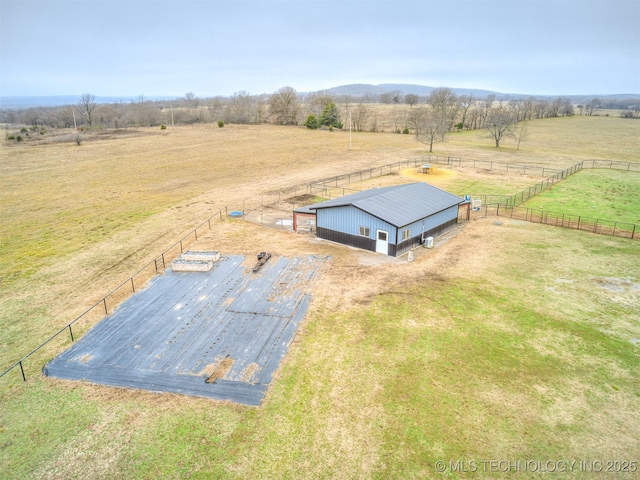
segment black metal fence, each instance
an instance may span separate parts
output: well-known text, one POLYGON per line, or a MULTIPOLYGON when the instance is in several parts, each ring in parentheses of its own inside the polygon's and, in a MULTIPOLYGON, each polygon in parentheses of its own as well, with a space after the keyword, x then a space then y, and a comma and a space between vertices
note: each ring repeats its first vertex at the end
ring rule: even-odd
MULTIPOLYGON (((518 207, 521 203, 583 168, 611 168, 630 171, 640 171, 640 163, 620 162, 594 160, 577 164, 564 170, 540 166, 520 165, 481 160, 465 160, 458 158, 433 155, 426 155, 412 159, 350 173, 339 175, 307 184, 299 185, 262 195, 261 205, 277 208, 296 207, 296 202, 288 199, 303 195, 343 196, 349 191, 356 192, 341 186, 389 174, 404 168, 414 167, 426 163, 471 167, 542 176, 553 173, 550 177, 515 195, 510 196, 494 195, 474 195, 473 198, 482 199, 485 215, 507 216, 528 221, 629 238, 640 238, 636 225, 518 207)), ((228 214, 228 206, 214 214, 152 260, 76 318, 62 327, 45 341, 1 373, 0 378, 15 369, 19 369, 23 380, 27 381, 23 362, 55 339, 68 333, 71 342, 75 342, 74 329, 82 323, 92 323, 109 314, 119 304, 142 287, 198 239, 198 233, 206 229, 211 230, 213 221, 219 221, 228 214)))
POLYGON ((516 206, 506 206, 499 204, 487 205, 484 207, 485 215, 493 215, 549 225, 585 231, 593 233, 613 236, 634 239, 640 239, 640 228, 634 224, 613 221, 568 214, 547 211, 516 206))
MULTIPOLYGON (((586 231, 594 233, 633 239, 640 238, 636 233, 638 229, 635 224, 588 217, 521 207, 519 205, 532 197, 537 195, 556 183, 583 169, 585 164, 580 162, 512 196, 503 199, 497 202, 486 202, 484 209, 485 215, 507 216, 511 218, 537 223, 586 231)), ((591 168, 601 168, 592 166, 591 168)))
POLYGON ((583 162, 583 168, 604 169, 614 169, 618 170, 640 172, 640 163, 626 162, 617 161, 595 160, 588 160, 583 162))
POLYGON ((566 169, 560 171, 542 181, 537 183, 514 195, 506 198, 499 202, 499 204, 505 207, 516 206, 539 194, 555 184, 563 180, 569 176, 579 171, 583 168, 582 162, 581 162, 566 169))
POLYGON ((131 295, 141 288, 152 278, 166 268, 166 266, 178 257, 188 246, 197 241, 199 231, 201 235, 204 230, 211 230, 213 221, 222 220, 223 216, 229 214, 226 207, 199 225, 144 266, 80 315, 53 334, 45 341, 0 374, 0 378, 14 369, 19 368, 23 381, 27 381, 23 362, 33 355, 55 339, 68 332, 70 341, 75 342, 74 328, 78 329, 82 324, 91 323, 106 316, 131 295))
POLYGON ((492 171, 501 171, 501 172, 527 175, 544 176, 557 173, 561 171, 560 169, 543 166, 522 165, 504 162, 485 160, 462 159, 457 157, 449 157, 434 155, 427 155, 422 157, 421 163, 446 165, 453 166, 477 168, 492 171))

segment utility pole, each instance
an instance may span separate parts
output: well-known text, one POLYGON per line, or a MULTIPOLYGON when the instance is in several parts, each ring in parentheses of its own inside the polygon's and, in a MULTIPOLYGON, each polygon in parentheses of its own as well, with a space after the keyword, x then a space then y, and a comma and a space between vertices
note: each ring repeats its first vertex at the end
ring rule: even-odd
POLYGON ((351 112, 351 108, 348 109, 349 127, 349 150, 353 149, 352 148, 352 131, 351 112))

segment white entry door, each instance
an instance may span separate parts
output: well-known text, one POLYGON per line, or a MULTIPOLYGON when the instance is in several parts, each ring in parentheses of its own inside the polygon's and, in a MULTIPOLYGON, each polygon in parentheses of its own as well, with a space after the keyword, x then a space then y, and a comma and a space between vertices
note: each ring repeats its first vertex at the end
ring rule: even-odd
POLYGON ((382 253, 388 256, 388 232, 380 230, 377 230, 376 243, 376 253, 382 253))

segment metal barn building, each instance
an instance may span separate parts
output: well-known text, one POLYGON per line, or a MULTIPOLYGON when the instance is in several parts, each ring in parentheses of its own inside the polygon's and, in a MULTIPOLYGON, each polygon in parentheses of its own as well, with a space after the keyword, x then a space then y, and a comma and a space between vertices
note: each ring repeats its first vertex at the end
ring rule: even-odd
POLYGON ((294 230, 298 230, 298 223, 301 218, 315 216, 315 225, 317 237, 372 251, 395 257, 399 256, 424 242, 425 238, 439 234, 457 223, 459 206, 464 199, 425 183, 413 183, 401 185, 367 190, 294 210, 294 230))

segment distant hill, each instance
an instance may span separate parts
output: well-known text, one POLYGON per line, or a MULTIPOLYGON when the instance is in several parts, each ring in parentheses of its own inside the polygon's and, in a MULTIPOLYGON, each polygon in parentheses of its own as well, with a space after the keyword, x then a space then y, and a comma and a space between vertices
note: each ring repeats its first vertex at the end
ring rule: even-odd
MULTIPOLYGON (((80 100, 81 95, 58 95, 54 96, 14 96, 0 97, 0 108, 7 109, 22 109, 36 107, 49 107, 71 105, 76 105, 80 100)), ((94 101, 98 104, 129 103, 135 100, 139 96, 96 96, 94 101)), ((178 97, 144 97, 149 100, 167 100, 176 98, 178 97)))
MULTIPOLYGON (((322 91, 334 96, 345 95, 359 96, 370 95, 377 95, 397 91, 404 95, 409 94, 415 94, 421 96, 428 96, 436 87, 412 84, 382 84, 378 85, 364 84, 351 84, 332 88, 322 91)), ((457 95, 472 95, 478 98, 483 98, 490 94, 501 95, 500 93, 486 90, 476 89, 451 88, 452 92, 457 95)))
MULTIPOLYGON (((340 86, 314 92, 298 92, 302 94, 322 92, 336 97, 346 95, 355 97, 372 96, 394 92, 398 92, 403 95, 410 94, 415 94, 421 97, 427 97, 435 87, 413 84, 398 84, 389 83, 380 85, 364 84, 352 84, 340 86)), ((640 100, 640 94, 588 95, 539 95, 507 93, 478 89, 450 88, 455 95, 471 95, 479 100, 493 94, 500 100, 508 100, 532 97, 547 99, 561 97, 570 99, 573 103, 581 103, 597 97, 603 100, 640 100)), ((0 109, 23 109, 35 107, 52 107, 78 104, 81 95, 58 95, 56 96, 14 96, 0 97, 0 109)), ((96 96, 95 100, 98 104, 121 103, 129 103, 136 100, 138 96, 96 96)), ((173 100, 182 97, 178 96, 145 97, 146 100, 154 101, 173 100)))
MULTIPOLYGON (((435 87, 413 84, 382 84, 378 85, 364 84, 349 84, 320 91, 333 96, 348 95, 356 97, 371 95, 378 95, 391 92, 399 92, 404 95, 409 94, 414 94, 424 97, 428 96, 432 90, 441 87, 435 87)), ((539 95, 512 93, 506 93, 480 89, 453 88, 449 87, 452 92, 456 95, 471 95, 477 98, 485 98, 489 95, 495 95, 497 99, 506 100, 534 97, 544 99, 563 97, 577 103, 590 100, 596 97, 601 99, 614 100, 621 100, 625 99, 634 100, 640 99, 640 93, 636 94, 621 94, 601 95, 597 94, 589 95, 539 95)))

